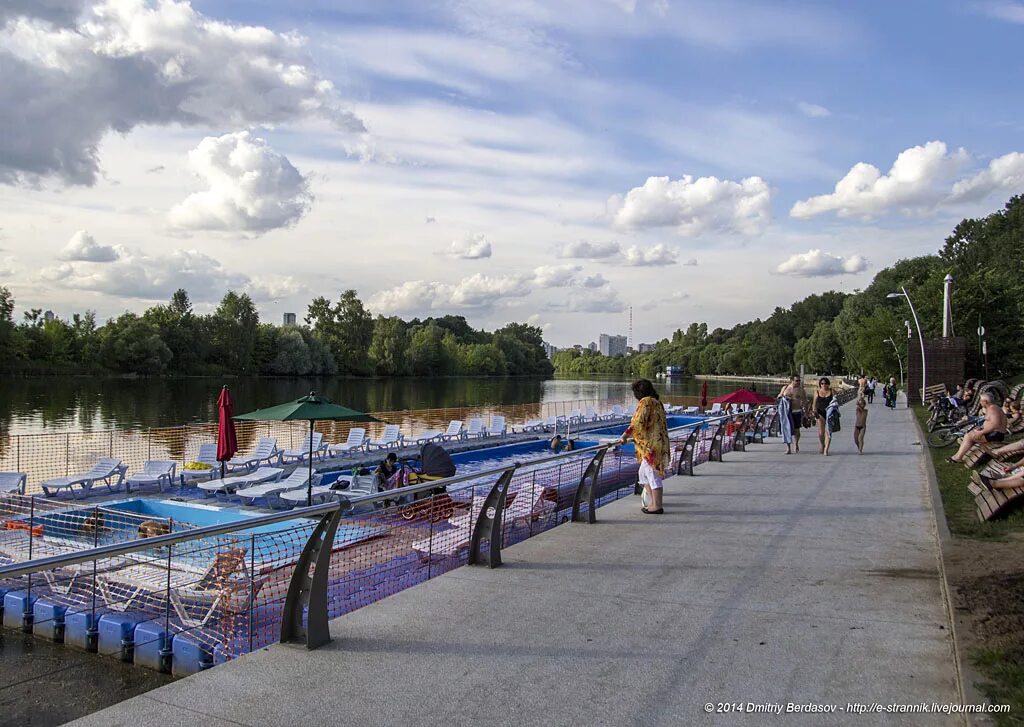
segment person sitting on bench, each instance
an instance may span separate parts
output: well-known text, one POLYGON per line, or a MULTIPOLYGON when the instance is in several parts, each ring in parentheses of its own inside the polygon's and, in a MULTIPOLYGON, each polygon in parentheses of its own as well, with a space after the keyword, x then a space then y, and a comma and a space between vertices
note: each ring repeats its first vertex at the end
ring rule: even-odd
POLYGON ((982 407, 985 413, 985 418, 981 428, 969 432, 964 435, 958 451, 946 461, 953 463, 960 463, 964 455, 976 445, 982 442, 1000 442, 1004 441, 1007 431, 1006 417, 1000 406, 996 404, 992 393, 987 391, 981 394, 982 407))

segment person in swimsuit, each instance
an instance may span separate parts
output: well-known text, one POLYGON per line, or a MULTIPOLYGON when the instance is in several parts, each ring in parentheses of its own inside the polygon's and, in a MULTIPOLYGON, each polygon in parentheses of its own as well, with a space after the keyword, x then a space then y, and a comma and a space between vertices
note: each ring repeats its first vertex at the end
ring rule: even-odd
POLYGON ((860 454, 863 454, 867 417, 868 413, 866 400, 864 396, 860 396, 857 401, 855 417, 854 438, 855 444, 860 454))
MULTIPOLYGON (((806 395, 799 375, 793 375, 789 383, 781 390, 780 395, 790 400, 790 415, 793 440, 795 452, 799 452, 800 434, 806 407, 806 395)), ((791 452, 789 444, 787 446, 787 454, 791 452)))
POLYGON ((974 430, 964 435, 959 450, 946 461, 953 463, 960 463, 964 455, 977 444, 984 442, 1001 442, 1005 440, 1007 432, 1007 421, 1002 409, 995 401, 994 395, 987 391, 980 395, 982 406, 985 413, 985 417, 982 427, 974 430))
POLYGON ((831 438, 827 425, 827 409, 834 397, 828 377, 822 377, 812 400, 812 410, 816 419, 820 446, 820 453, 827 456, 831 438))

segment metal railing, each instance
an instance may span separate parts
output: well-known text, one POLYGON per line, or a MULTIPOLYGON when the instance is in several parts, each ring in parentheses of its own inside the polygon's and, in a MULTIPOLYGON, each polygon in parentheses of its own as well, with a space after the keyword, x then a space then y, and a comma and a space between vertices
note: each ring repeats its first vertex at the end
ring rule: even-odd
MULTIPOLYGON (((104 583, 109 572, 116 583, 146 587, 133 572, 121 578, 121 570, 141 569, 151 576, 166 567, 166 588, 162 598, 165 642, 170 640, 172 612, 176 612, 186 630, 206 628, 210 617, 187 619, 176 599, 174 579, 182 572, 175 559, 202 557, 204 568, 210 551, 216 551, 209 568, 190 570, 196 583, 207 583, 212 591, 229 590, 229 578, 217 579, 218 563, 239 558, 239 544, 251 541, 245 566, 248 582, 231 590, 241 612, 248 608, 248 620, 229 621, 221 635, 252 647, 276 621, 281 642, 303 642, 312 649, 329 641, 328 618, 420 581, 422 564, 391 567, 393 562, 407 562, 409 550, 426 556, 426 579, 451 568, 452 541, 448 536, 456 527, 434 528, 450 512, 449 523, 460 517, 450 499, 460 485, 472 487, 464 527, 469 530, 467 564, 501 565, 501 549, 509 535, 506 515, 525 523, 530 536, 542 512, 547 524, 537 523, 538 532, 556 525, 554 514, 572 511, 563 520, 594 523, 599 499, 614 496, 634 482, 635 461, 628 462, 614 441, 485 470, 350 498, 341 490, 337 501, 127 541, 99 545, 98 534, 91 548, 33 558, 33 535, 41 520, 33 496, 24 529, 28 543, 28 560, 0 566, 0 580, 28 578, 22 625, 27 631, 33 627, 33 575, 71 571, 85 564, 85 598, 91 598, 91 628, 95 639, 98 592, 115 611, 122 604, 107 602, 104 583), (371 529, 397 513, 409 523, 389 531, 400 542, 393 550, 373 539, 340 546, 350 554, 332 565, 340 527, 371 529), (305 543, 299 553, 266 547, 272 554, 257 562, 255 553, 261 547, 253 530, 304 520, 279 539, 305 543), (278 617, 275 603, 259 621, 258 590, 269 581, 282 585, 286 579, 288 590, 278 617), (175 548, 196 543, 194 551, 175 554, 175 548), (232 536, 231 544, 210 541, 220 536, 232 536), (611 452, 616 471, 604 471, 611 452), (411 541, 428 530, 424 545, 411 541), (111 561, 126 558, 140 559, 114 565, 111 561), (443 561, 434 567, 435 555, 443 561)), ((697 461, 720 461, 724 451, 743 448, 748 439, 755 442, 770 430, 773 408, 709 418, 672 429, 673 473, 692 475, 697 461)), ((170 654, 163 642, 159 656, 169 662, 170 654)), ((3 622, 12 626, 19 614, 10 614, 3 622)), ((46 584, 55 589, 52 574, 46 584)))

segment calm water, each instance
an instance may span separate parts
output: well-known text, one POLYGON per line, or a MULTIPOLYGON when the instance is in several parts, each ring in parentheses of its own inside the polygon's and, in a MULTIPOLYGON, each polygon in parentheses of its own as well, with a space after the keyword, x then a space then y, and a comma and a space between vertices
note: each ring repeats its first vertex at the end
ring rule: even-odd
MULTIPOLYGON (((11 434, 50 431, 172 426, 185 423, 216 420, 215 402, 223 380, 214 378, 158 379, 124 379, 81 377, 26 377, 7 379, 0 388, 0 432, 11 434)), ((379 411, 581 400, 625 400, 629 395, 629 382, 611 379, 570 380, 566 379, 490 378, 317 379, 263 378, 227 381, 234 397, 236 413, 288 401, 314 390, 339 403, 364 411, 379 411)), ((672 395, 698 395, 702 381, 689 378, 656 382, 659 390, 672 395)), ((735 389, 744 383, 709 381, 709 397, 735 389)), ((775 385, 759 384, 761 390, 771 389, 775 385)))

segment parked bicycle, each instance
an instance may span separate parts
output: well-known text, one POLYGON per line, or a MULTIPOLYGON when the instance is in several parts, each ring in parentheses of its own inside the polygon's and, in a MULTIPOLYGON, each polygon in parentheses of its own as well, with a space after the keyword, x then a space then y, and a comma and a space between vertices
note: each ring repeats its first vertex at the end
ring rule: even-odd
POLYGON ((984 422, 984 417, 968 417, 965 422, 939 428, 931 432, 927 436, 927 442, 930 447, 937 448, 943 448, 951 445, 955 443, 965 434, 973 430, 979 426, 984 422))
POLYGON ((946 395, 937 398, 929 406, 931 414, 927 422, 927 432, 933 432, 940 428, 953 426, 967 415, 967 408, 954 397, 946 395))

